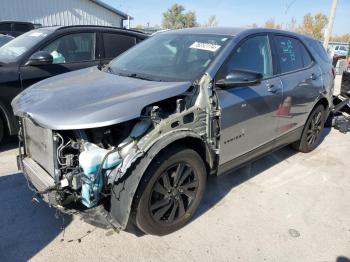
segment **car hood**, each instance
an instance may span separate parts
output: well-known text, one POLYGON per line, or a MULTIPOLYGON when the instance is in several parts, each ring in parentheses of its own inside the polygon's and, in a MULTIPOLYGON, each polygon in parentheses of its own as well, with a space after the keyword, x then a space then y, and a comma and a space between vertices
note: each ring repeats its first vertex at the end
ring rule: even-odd
POLYGON ((53 77, 40 82, 28 88, 18 95, 12 102, 14 114, 21 117, 29 117, 40 126, 56 130, 81 129, 112 125, 139 117, 142 109, 148 105, 184 93, 191 86, 191 82, 157 82, 125 77, 101 71, 97 67, 93 67, 53 77))

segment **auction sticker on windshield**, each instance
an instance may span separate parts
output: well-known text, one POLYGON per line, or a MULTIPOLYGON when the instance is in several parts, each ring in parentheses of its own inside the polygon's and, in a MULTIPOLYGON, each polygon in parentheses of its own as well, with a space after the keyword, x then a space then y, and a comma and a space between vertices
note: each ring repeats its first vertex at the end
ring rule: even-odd
POLYGON ((215 52, 222 46, 215 44, 207 43, 197 42, 197 41, 193 43, 190 47, 191 48, 204 50, 208 51, 215 52))

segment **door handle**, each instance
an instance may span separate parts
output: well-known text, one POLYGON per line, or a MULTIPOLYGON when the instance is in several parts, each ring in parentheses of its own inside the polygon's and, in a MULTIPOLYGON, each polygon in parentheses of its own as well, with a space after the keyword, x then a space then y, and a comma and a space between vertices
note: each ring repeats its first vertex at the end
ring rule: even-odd
POLYGON ((311 80, 316 80, 317 79, 317 75, 314 73, 312 73, 310 77, 311 80))
POLYGON ((277 92, 277 88, 272 84, 267 84, 267 91, 272 93, 276 93, 277 92))

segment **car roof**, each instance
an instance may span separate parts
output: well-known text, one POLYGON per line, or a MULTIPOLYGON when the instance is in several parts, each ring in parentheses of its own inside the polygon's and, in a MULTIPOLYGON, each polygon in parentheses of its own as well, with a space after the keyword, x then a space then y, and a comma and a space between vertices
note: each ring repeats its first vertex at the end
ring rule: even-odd
POLYGON ((307 38, 315 40, 314 38, 293 32, 276 29, 260 28, 255 28, 233 27, 212 27, 208 28, 204 27, 197 27, 193 28, 189 28, 174 30, 169 30, 161 33, 168 34, 174 33, 187 34, 210 34, 219 35, 236 36, 240 34, 269 33, 276 33, 285 34, 298 37, 307 38))
POLYGON ((101 29, 112 30, 127 33, 136 34, 140 36, 148 36, 148 34, 146 34, 140 31, 128 29, 117 27, 110 26, 90 25, 73 25, 69 26, 55 26, 41 27, 37 29, 42 29, 50 31, 56 31, 68 29, 76 30, 79 29, 97 29, 95 28, 101 29))
POLYGON ((23 24, 32 24, 32 25, 34 24, 30 22, 20 21, 5 20, 1 21, 0 20, 0 24, 6 23, 10 23, 23 24))

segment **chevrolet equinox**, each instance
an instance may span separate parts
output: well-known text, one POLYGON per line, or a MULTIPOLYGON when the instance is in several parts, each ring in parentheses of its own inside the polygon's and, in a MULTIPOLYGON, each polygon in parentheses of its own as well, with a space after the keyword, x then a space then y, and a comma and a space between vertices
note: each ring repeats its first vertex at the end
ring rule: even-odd
POLYGON ((118 229, 125 229, 129 220, 146 233, 158 235, 168 234, 184 226, 191 218, 199 205, 205 190, 207 176, 226 173, 269 152, 290 144, 297 150, 306 153, 315 149, 319 143, 325 120, 331 108, 334 79, 331 64, 324 49, 318 41, 303 35, 278 30, 227 28, 194 28, 159 33, 135 46, 113 60, 103 68, 93 67, 53 77, 35 84, 22 92, 12 102, 13 112, 19 117, 21 126, 18 165, 35 190, 50 205, 64 212, 78 212, 88 221, 111 226, 118 229))

